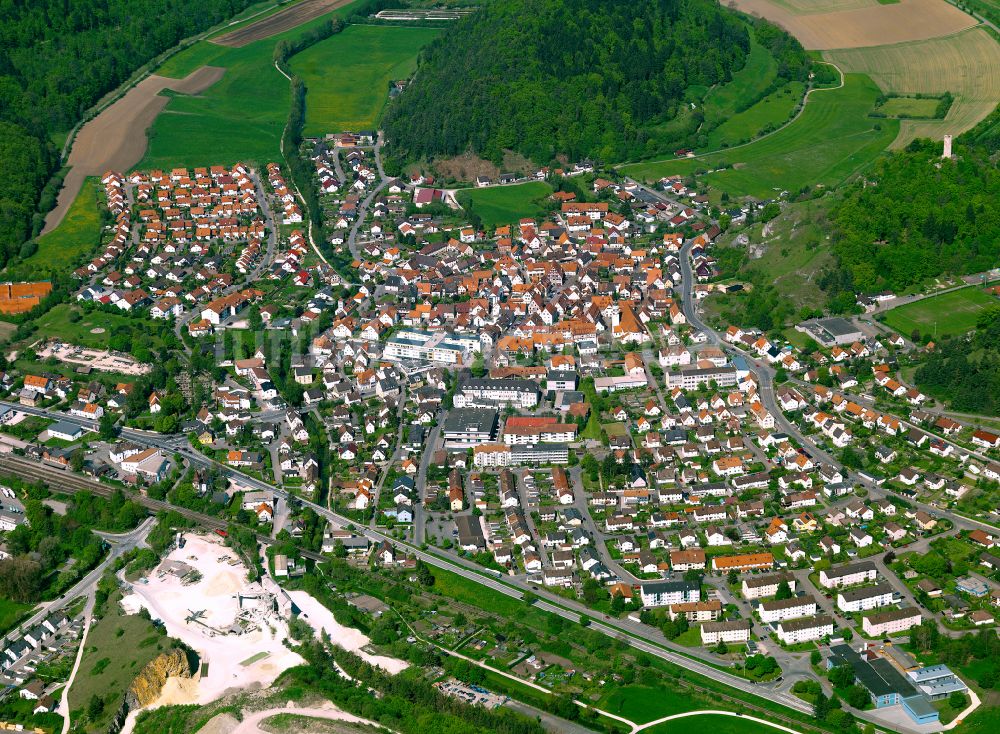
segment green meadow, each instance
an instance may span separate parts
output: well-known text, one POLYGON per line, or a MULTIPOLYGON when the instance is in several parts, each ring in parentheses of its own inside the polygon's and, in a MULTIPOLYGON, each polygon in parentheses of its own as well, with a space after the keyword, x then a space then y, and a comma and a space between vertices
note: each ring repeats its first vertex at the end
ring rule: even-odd
POLYGON ((491 229, 499 225, 515 223, 522 218, 536 218, 544 216, 548 209, 542 205, 544 200, 552 194, 552 187, 541 180, 508 186, 498 186, 479 189, 466 189, 458 192, 457 197, 460 204, 467 206, 471 201, 473 212, 481 218, 484 226, 491 229))
POLYGON ((707 183, 732 195, 749 195, 766 198, 782 190, 794 191, 802 187, 818 184, 833 186, 870 164, 897 137, 899 121, 888 119, 873 119, 868 116, 880 94, 879 88, 864 74, 846 74, 843 87, 819 90, 811 94, 801 115, 792 123, 772 134, 744 146, 696 157, 630 164, 620 167, 629 175, 649 181, 671 174, 689 175, 709 170, 703 177, 707 183))
POLYGON ((267 162, 280 160, 280 140, 287 118, 290 102, 290 83, 274 66, 273 49, 279 41, 295 39, 309 29, 318 27, 335 14, 345 16, 352 11, 352 6, 347 6, 288 31, 238 48, 225 47, 206 41, 200 41, 171 57, 157 70, 158 74, 173 78, 182 78, 204 65, 225 67, 226 71, 222 79, 200 94, 189 95, 166 92, 171 98, 148 131, 148 150, 137 168, 143 169, 219 164, 230 165, 239 161, 267 162))
POLYGON ((59 225, 53 230, 41 236, 36 241, 39 249, 32 256, 16 266, 16 272, 10 275, 16 279, 28 279, 47 275, 50 271, 67 272, 78 267, 99 245, 102 228, 101 205, 98 195, 101 181, 96 177, 88 177, 59 225))
POLYGON ((305 136, 317 136, 325 133, 374 129, 388 99, 389 85, 394 80, 405 79, 414 71, 419 50, 441 33, 438 28, 410 28, 394 26, 354 25, 292 57, 289 63, 292 72, 303 80, 307 89, 305 136))

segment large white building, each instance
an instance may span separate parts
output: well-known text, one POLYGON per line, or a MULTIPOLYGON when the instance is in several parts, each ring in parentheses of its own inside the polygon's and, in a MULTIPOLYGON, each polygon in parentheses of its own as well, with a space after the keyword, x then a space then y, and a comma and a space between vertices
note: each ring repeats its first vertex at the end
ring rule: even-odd
POLYGON ((758 613, 762 622, 769 624, 780 621, 813 615, 817 614, 817 603, 813 597, 808 595, 803 597, 794 597, 787 599, 762 602, 758 607, 758 613))
POLYGON ((786 572, 756 576, 748 576, 743 578, 741 591, 744 599, 751 600, 772 597, 777 593, 778 586, 784 581, 788 583, 790 590, 794 593, 796 589, 796 580, 793 574, 786 572))
POLYGON ((877 567, 873 561, 863 561, 836 568, 821 570, 819 576, 820 584, 826 589, 839 588, 865 583, 874 582, 877 578, 877 567))
POLYGON ((564 444, 541 443, 526 445, 518 445, 510 446, 505 444, 489 443, 479 445, 474 448, 474 465, 480 468, 488 468, 529 465, 568 464, 568 447, 564 444))
POLYGON ((538 405, 539 393, 537 385, 530 380, 512 379, 469 379, 459 385, 454 396, 454 407, 485 407, 510 406, 522 409, 531 409, 538 405))
POLYGON ((840 610, 850 613, 861 612, 894 604, 894 589, 887 583, 881 583, 874 586, 867 586, 848 589, 840 591, 837 596, 837 605, 840 610))
POLYGON ((481 351, 481 344, 478 336, 458 334, 448 334, 444 332, 431 332, 413 329, 404 329, 391 336, 384 347, 383 358, 391 360, 411 360, 424 361, 447 365, 460 365, 468 363, 474 353, 481 351))
POLYGON ((801 642, 818 640, 825 636, 833 634, 833 619, 824 614, 816 616, 780 621, 776 629, 776 635, 781 642, 787 645, 795 644, 801 642))
POLYGON ((700 584, 681 580, 682 581, 661 581, 645 583, 640 585, 640 592, 643 606, 650 607, 667 606, 687 602, 696 602, 700 600, 700 584))
POLYGON ((746 643, 750 638, 750 622, 746 620, 734 620, 721 622, 706 622, 702 624, 700 632, 703 645, 713 645, 722 642, 729 644, 746 643))
POLYGON ((714 366, 706 368, 701 368, 693 365, 681 366, 679 371, 666 373, 667 388, 679 387, 686 390, 692 390, 714 383, 718 387, 729 387, 737 384, 736 369, 730 365, 719 367, 714 366))
POLYGON ((919 610, 914 608, 906 608, 904 609, 893 609, 863 617, 862 622, 863 633, 871 637, 881 637, 906 632, 911 628, 920 624, 922 620, 919 610))

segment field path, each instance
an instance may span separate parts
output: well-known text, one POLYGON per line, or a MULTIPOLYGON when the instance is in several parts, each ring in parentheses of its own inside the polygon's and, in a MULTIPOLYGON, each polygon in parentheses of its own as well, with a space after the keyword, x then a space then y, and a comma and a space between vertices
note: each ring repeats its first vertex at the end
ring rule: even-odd
POLYGON ((87 176, 100 176, 109 170, 127 171, 141 159, 147 147, 146 131, 170 99, 160 94, 165 89, 186 94, 196 94, 203 91, 221 79, 225 72, 222 67, 203 66, 180 80, 154 75, 144 78, 123 96, 81 127, 75 138, 66 165, 70 168, 59 194, 55 208, 47 215, 42 234, 48 233, 57 227, 69 209, 87 176))
POLYGON ((367 725, 381 729, 387 728, 375 722, 352 715, 332 705, 328 707, 306 707, 302 708, 286 707, 272 709, 246 714, 241 722, 230 734, 269 734, 266 730, 260 728, 259 724, 270 718, 282 714, 288 714, 297 716, 367 725))
MULTIPOLYGON (((699 710, 670 715, 635 727, 632 731, 633 734, 669 721, 704 715, 730 716, 752 721, 759 724, 770 727, 789 734, 801 734, 796 730, 768 720, 745 714, 741 714, 724 710, 699 710)), ((678 726, 678 732, 684 731, 683 725, 678 726)))

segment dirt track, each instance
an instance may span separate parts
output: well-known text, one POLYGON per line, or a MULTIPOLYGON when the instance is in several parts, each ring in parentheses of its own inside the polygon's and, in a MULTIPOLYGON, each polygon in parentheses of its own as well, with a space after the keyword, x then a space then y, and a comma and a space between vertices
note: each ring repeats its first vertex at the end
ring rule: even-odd
POLYGON ((210 40, 214 43, 232 47, 241 47, 288 30, 349 3, 354 0, 302 0, 291 7, 210 40))
POLYGON ((976 20, 944 0, 902 0, 898 3, 824 12, 808 12, 790 9, 774 0, 734 0, 734 4, 739 10, 766 18, 780 26, 796 37, 807 50, 826 50, 887 45, 948 35, 976 25, 976 20))
POLYGON ((93 175, 100 176, 108 170, 127 171, 141 159, 147 147, 146 131, 167 103, 169 98, 158 94, 165 89, 188 94, 197 94, 220 80, 225 72, 225 68, 204 66, 180 80, 154 75, 148 76, 93 119, 82 126, 73 143, 67 163, 70 168, 58 197, 56 207, 47 215, 43 234, 52 230, 61 222, 80 189, 85 177, 93 175))

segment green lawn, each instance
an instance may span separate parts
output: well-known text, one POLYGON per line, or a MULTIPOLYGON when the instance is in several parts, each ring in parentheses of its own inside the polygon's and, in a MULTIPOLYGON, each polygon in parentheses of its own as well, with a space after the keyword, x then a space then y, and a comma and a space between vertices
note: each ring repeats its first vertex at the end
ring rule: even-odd
POLYGON ((926 119, 933 119, 940 101, 936 98, 896 97, 891 97, 878 107, 877 111, 891 117, 926 119))
POLYGON ((99 245, 102 227, 101 206, 98 199, 99 179, 95 177, 88 177, 58 227, 37 239, 38 249, 36 253, 17 266, 18 279, 23 279, 46 274, 51 271, 68 272, 74 269, 90 256, 99 245))
POLYGON ((964 333, 975 327, 979 313, 988 306, 1000 304, 998 300, 976 286, 965 288, 911 303, 889 310, 885 315, 885 323, 889 326, 907 337, 916 329, 922 334, 930 334, 933 338, 964 333))
POLYGON ((5 633, 16 625, 21 618, 32 608, 32 606, 15 602, 11 600, 0 598, 0 634, 5 633))
MULTIPOLYGON (((670 715, 692 710, 695 706, 688 698, 678 691, 664 687, 636 686, 615 687, 601 697, 597 704, 598 708, 623 717, 637 723, 646 723, 670 715)), ((687 729, 678 727, 673 731, 687 731, 687 729)))
POLYGON ((166 92, 171 98, 148 131, 149 147, 138 169, 203 166, 213 164, 230 165, 238 161, 267 162, 280 160, 279 141, 287 119, 290 101, 290 83, 273 65, 273 49, 279 41, 297 38, 306 31, 322 24, 334 13, 343 17, 354 11, 352 4, 283 33, 236 49, 201 41, 170 58, 157 70, 158 74, 179 79, 204 65, 222 66, 227 70, 222 79, 199 95, 188 95, 166 92))
POLYGON ((391 26, 356 25, 305 50, 290 60, 291 71, 303 80, 307 88, 305 135, 310 136, 334 132, 374 129, 388 98, 389 84, 394 80, 405 79, 413 72, 420 49, 440 34, 440 29, 391 26))
POLYGON ((141 616, 123 614, 119 605, 120 595, 116 592, 108 599, 106 615, 95 622, 89 633, 78 673, 73 683, 69 700, 74 722, 81 722, 90 700, 95 695, 105 703, 103 711, 96 721, 88 721, 80 729, 87 732, 106 732, 111 718, 116 711, 121 697, 136 676, 148 662, 171 647, 171 642, 163 632, 141 616))
POLYGON ((775 191, 796 190, 804 186, 819 184, 833 186, 870 164, 895 138, 899 128, 898 120, 868 118, 881 91, 865 74, 847 74, 842 88, 817 91, 810 95, 803 112, 795 121, 774 134, 745 146, 699 157, 632 164, 621 167, 629 175, 648 180, 654 180, 669 174, 688 174, 731 166, 705 175, 704 181, 732 195, 772 196, 775 191))
POLYGON ((779 730, 763 724, 738 717, 713 714, 703 714, 665 722, 645 730, 649 734, 677 734, 681 732, 685 734, 772 734, 779 730))
POLYGON ((458 192, 457 196, 460 204, 468 207, 468 202, 472 202, 472 211, 481 218, 485 227, 493 228, 499 225, 516 223, 522 218, 536 218, 543 217, 551 207, 543 206, 542 202, 552 193, 552 187, 545 182, 535 181, 522 184, 507 186, 498 186, 479 189, 468 189, 458 192))

